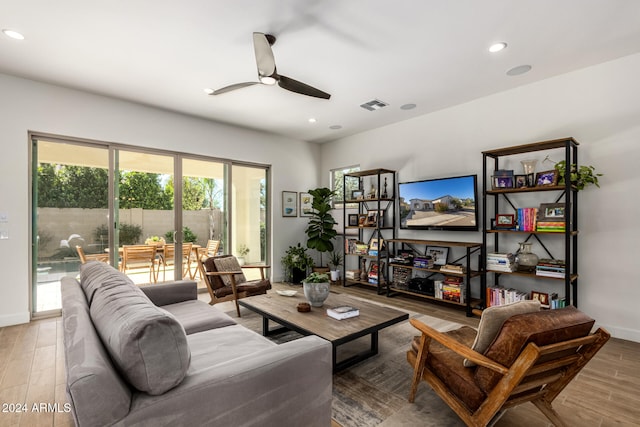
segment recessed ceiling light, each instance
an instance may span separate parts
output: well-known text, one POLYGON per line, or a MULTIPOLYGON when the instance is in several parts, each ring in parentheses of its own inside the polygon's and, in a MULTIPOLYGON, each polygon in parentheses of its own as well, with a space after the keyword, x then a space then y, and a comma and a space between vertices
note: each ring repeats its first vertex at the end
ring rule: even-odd
POLYGON ((342 128, 342 126, 340 125, 333 125, 329 127, 332 130, 338 130, 342 128))
POLYGON ((405 110, 410 110, 416 108, 416 104, 412 103, 407 103, 409 104, 405 104, 401 106, 400 105, 400 109, 405 110))
POLYGON ((506 48, 507 47, 507 43, 503 42, 493 43, 489 48, 489 52, 495 53, 500 51, 506 48))
POLYGON ((506 74, 510 76, 515 76, 520 75, 526 73, 532 69, 532 65, 521 65, 513 68, 507 71, 506 74))
POLYGON ((20 33, 16 31, 8 29, 3 29, 2 32, 9 37, 13 39, 20 40, 24 40, 25 37, 20 33))
POLYGON ((309 118, 308 121, 309 123, 313 123, 312 124, 317 122, 317 119, 313 118, 309 118))
POLYGON ((210 95, 214 93, 214 90, 211 88, 205 88, 204 91, 206 94, 210 95))

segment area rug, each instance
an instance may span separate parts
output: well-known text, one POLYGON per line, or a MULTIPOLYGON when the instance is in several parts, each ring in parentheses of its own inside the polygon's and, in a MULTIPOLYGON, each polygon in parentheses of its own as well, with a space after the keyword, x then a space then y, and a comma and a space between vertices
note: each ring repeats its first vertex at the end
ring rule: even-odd
MULTIPOLYGON (((413 370, 406 361, 406 353, 412 339, 418 332, 407 321, 384 329, 379 332, 379 354, 341 372, 333 376, 333 386, 332 418, 344 427, 367 427, 379 426, 384 427, 407 426, 464 426, 457 416, 430 388, 425 382, 421 383, 414 403, 409 403, 407 399, 413 370)), ((242 309, 242 317, 238 319, 234 311, 228 313, 242 325, 257 332, 262 333, 262 321, 260 316, 246 309, 242 309)), ((458 328, 459 324, 428 316, 407 311, 412 318, 416 318, 436 329, 443 331, 458 328)), ((291 331, 269 337, 279 343, 299 338, 299 334, 291 331)), ((345 351, 359 351, 355 347, 369 345, 368 339, 352 343, 354 348, 345 351)))

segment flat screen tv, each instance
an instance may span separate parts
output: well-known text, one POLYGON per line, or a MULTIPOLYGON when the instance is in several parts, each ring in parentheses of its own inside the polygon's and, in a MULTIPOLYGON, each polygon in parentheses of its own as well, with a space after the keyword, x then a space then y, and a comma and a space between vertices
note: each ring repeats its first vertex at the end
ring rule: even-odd
POLYGON ((398 183, 400 229, 413 230, 478 231, 477 190, 477 175, 462 176, 398 183))

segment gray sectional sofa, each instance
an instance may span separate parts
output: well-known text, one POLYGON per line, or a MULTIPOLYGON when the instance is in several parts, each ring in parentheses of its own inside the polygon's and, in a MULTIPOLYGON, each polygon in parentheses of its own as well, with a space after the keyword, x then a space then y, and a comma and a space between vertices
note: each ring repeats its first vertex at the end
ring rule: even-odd
POLYGON ((198 300, 196 284, 193 280, 137 287, 128 277, 104 263, 93 261, 81 266, 80 281, 66 277, 62 283, 63 326, 68 396, 77 426, 329 426, 331 415, 332 364, 330 343, 316 336, 310 336, 279 345, 242 326, 218 309, 198 300))

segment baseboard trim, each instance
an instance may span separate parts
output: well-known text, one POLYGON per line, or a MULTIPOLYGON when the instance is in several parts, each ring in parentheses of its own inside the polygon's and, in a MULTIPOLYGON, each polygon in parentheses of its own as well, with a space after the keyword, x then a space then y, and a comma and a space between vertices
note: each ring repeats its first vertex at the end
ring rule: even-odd
POLYGON ((24 312, 22 313, 17 313, 5 315, 0 316, 0 327, 3 327, 15 325, 22 324, 30 322, 30 312, 24 312))
POLYGON ((609 325, 600 324, 596 324, 596 327, 602 327, 610 333, 612 337, 625 340, 636 342, 640 343, 640 330, 625 328, 609 325))

